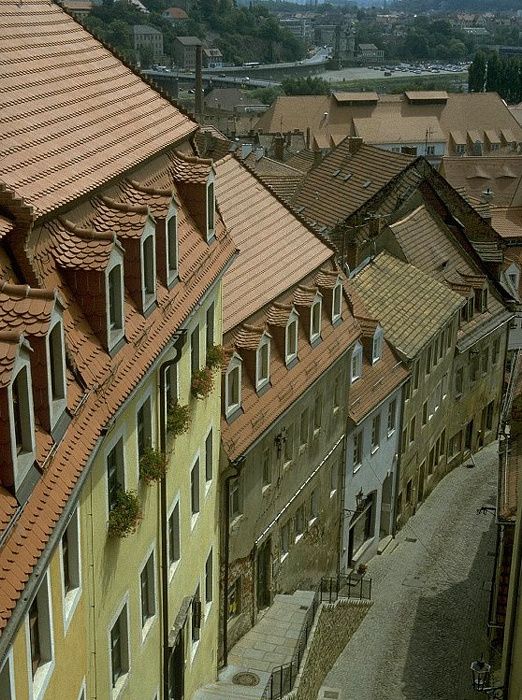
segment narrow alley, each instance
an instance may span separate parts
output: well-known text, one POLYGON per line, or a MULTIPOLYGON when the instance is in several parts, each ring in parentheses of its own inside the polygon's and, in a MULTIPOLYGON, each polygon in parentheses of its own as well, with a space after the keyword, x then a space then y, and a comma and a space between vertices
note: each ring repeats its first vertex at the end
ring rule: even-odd
POLYGON ((495 506, 496 497, 497 442, 475 455, 475 467, 460 466, 441 482, 383 555, 374 557, 369 564, 369 572, 373 578, 373 606, 324 681, 323 688, 340 689, 343 700, 471 700, 480 696, 470 688, 470 663, 484 653, 485 660, 489 658, 489 643, 485 633, 495 549, 496 530, 492 511, 477 514, 482 505, 495 506))

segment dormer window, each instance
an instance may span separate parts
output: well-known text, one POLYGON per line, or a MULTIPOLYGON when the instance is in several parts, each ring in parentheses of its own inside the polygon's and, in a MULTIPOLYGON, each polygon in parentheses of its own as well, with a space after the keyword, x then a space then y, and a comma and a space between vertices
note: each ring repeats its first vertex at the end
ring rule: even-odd
POLYGON ((292 311, 287 322, 285 336, 285 363, 287 366, 294 361, 297 360, 298 342, 298 312, 292 311))
POLYGON ((361 344, 357 342, 352 353, 351 364, 351 382, 353 383, 362 376, 362 367, 363 349, 361 344))
POLYGON ((123 265, 121 252, 115 249, 111 255, 111 259, 106 271, 106 313, 108 330, 107 339, 107 345, 110 352, 119 341, 123 339, 124 331, 124 298, 123 275, 123 265))
POLYGON ((47 339, 47 349, 49 373, 49 390, 50 426, 52 430, 66 409, 66 385, 65 364, 64 341, 63 326, 61 318, 55 309, 51 319, 51 329, 47 339))
POLYGON ((475 308, 479 313, 483 313, 487 311, 487 295, 488 291, 486 286, 485 288, 475 290, 475 308))
POLYGON ((322 300, 322 296, 318 293, 317 293, 311 308, 310 317, 310 341, 312 344, 320 340, 321 328, 322 300))
POLYGON ((35 434, 34 411, 32 392, 32 383, 29 356, 29 345, 23 341, 19 354, 14 365, 11 384, 8 388, 8 408, 10 421, 11 447, 11 458, 13 466, 14 487, 17 493, 35 460, 35 434))
POLYGON ((242 371, 242 361, 238 354, 234 354, 230 361, 225 377, 225 415, 227 419, 233 418, 237 412, 241 409, 241 393, 242 371))
POLYGON ((270 337, 264 333, 256 352, 256 391, 258 391, 269 384, 270 372, 270 337))
POLYGON ((372 347, 372 365, 376 362, 381 359, 382 355, 383 339, 383 332, 382 328, 378 326, 374 333, 372 347))
POLYGON ((178 218, 176 209, 171 207, 172 210, 167 220, 166 225, 167 267, 167 279, 169 286, 174 281, 178 274, 179 256, 178 231, 178 218))
POLYGON ((207 186, 206 206, 207 214, 207 242, 210 242, 215 235, 215 188, 213 175, 211 172, 207 186))
POLYGON ((154 229, 143 237, 141 245, 142 284, 142 290, 143 310, 145 313, 155 300, 156 296, 156 267, 155 240, 154 229))
POLYGON ((332 311, 332 323, 335 324, 341 318, 342 308, 342 282, 339 277, 333 290, 332 311))

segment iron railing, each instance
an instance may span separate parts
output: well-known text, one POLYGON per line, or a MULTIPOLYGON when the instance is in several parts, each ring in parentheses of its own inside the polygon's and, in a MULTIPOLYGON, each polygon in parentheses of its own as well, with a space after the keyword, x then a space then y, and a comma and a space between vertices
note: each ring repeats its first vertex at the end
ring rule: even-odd
POLYGON ((371 599, 371 580, 369 576, 352 573, 350 574, 323 578, 317 588, 311 605, 306 614, 295 652, 290 662, 274 668, 260 700, 279 700, 293 689, 308 642, 319 604, 323 602, 333 603, 340 598, 346 598, 371 599))

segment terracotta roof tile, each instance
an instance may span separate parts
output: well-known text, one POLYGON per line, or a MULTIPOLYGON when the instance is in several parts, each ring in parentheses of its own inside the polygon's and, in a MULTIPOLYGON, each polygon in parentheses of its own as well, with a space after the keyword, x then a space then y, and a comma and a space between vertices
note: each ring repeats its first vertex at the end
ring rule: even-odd
POLYGON ((181 181, 187 184, 189 183, 202 184, 206 183, 212 167, 212 161, 209 159, 205 159, 195 156, 189 156, 178 151, 171 155, 172 167, 171 171, 175 181, 181 181))
POLYGON ((157 152, 180 141, 196 128, 193 123, 125 66, 78 24, 56 3, 45 0, 5 0, 2 5, 2 22, 0 27, 3 67, 0 79, 0 87, 3 97, 0 124, 2 139, 0 154, 2 163, 0 177, 36 208, 38 214, 67 203, 123 173, 157 152))
POLYGON ((268 303, 330 258, 332 251, 323 243, 239 163, 231 155, 216 164, 216 189, 218 205, 226 225, 241 253, 224 277, 224 333, 246 319, 255 311, 268 303))

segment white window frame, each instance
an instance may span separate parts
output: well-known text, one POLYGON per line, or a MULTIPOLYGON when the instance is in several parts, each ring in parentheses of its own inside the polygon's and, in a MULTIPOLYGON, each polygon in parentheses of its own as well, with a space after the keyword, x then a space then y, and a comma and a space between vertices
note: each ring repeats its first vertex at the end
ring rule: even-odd
POLYGON ((363 439, 363 430, 362 428, 355 432, 353 437, 352 456, 352 473, 356 473, 361 468, 363 459, 363 450, 364 446, 363 439), (356 457, 356 448, 357 450, 357 460, 356 457))
POLYGON ((167 532, 166 534, 168 539, 167 550, 167 555, 169 570, 169 584, 170 584, 177 569, 178 569, 182 556, 182 542, 183 542, 181 534, 181 513, 180 496, 178 492, 173 500, 167 515, 167 532), (177 507, 177 533, 178 537, 177 548, 179 556, 171 562, 170 560, 171 542, 170 521, 174 514, 177 507))
POLYGON ((14 672, 13 649, 14 648, 10 647, 3 664, 0 670, 0 679, 5 670, 7 675, 7 679, 9 686, 5 689, 10 693, 7 697, 11 700, 16 700, 16 692, 14 672))
POLYGON ((374 364, 382 358, 383 344, 383 335, 384 335, 382 327, 378 326, 375 331, 373 338, 372 345, 372 365, 374 364))
POLYGON ((297 359, 298 355, 299 318, 299 314, 293 309, 291 310, 285 329, 285 363, 287 366, 292 362, 297 359), (291 350, 291 343, 293 341, 294 349, 293 353, 291 350), (290 329, 294 328, 293 333, 290 329))
POLYGON ((229 363, 225 376, 225 415, 227 418, 240 409, 242 400, 242 360, 238 354, 234 353, 229 363), (231 374, 236 371, 238 372, 237 391, 237 401, 229 402, 230 397, 229 394, 231 387, 229 386, 231 374))
POLYGON ((339 276, 333 289, 332 300, 332 312, 331 316, 332 320, 332 323, 336 323, 337 321, 341 319, 342 313, 342 298, 343 286, 342 281, 339 276))
POLYGON ((216 203, 215 180, 214 174, 211 170, 207 182, 205 194, 205 205, 206 237, 207 243, 210 243, 215 236, 216 228, 216 203), (212 197, 212 203, 210 200, 212 197))
POLYGON ((361 378, 362 374, 362 370, 363 350, 362 346, 359 341, 357 341, 352 352, 350 360, 350 378, 352 383, 361 378))
POLYGON ((130 622, 129 615, 129 593, 127 591, 116 611, 109 623, 107 633, 108 653, 107 657, 109 661, 108 668, 108 677, 110 692, 110 698, 115 699, 122 693, 128 682, 131 670, 130 622), (125 638, 122 647, 122 652, 125 652, 123 663, 124 670, 117 680, 113 687, 113 672, 112 657, 111 632, 125 609, 124 622, 124 634, 125 638))
POLYGON ((170 402, 175 403, 179 400, 179 377, 178 362, 170 365, 164 369, 165 397, 166 406, 165 407, 166 410, 165 415, 167 415, 170 402))
POLYGON ((124 338, 125 325, 124 290, 124 265, 123 252, 119 244, 116 244, 111 253, 105 274, 106 298, 107 341, 109 352, 113 349, 116 344, 124 338), (119 273, 118 288, 114 296, 115 304, 114 315, 115 319, 115 323, 111 325, 111 312, 110 277, 115 268, 119 268, 119 273))
POLYGON ((387 436, 390 437, 393 435, 396 429, 397 417, 397 401, 395 398, 390 401, 388 405, 387 422, 387 436), (391 422, 391 427, 389 426, 391 422), (390 422, 390 418, 392 419, 390 422))
POLYGON ((256 391, 260 391, 264 387, 270 383, 270 354, 271 348, 270 337, 267 333, 263 333, 256 351, 256 391), (263 368, 262 355, 267 347, 266 354, 267 352, 266 363, 266 374, 263 374, 263 368))
POLYGON ((371 444, 371 453, 373 454, 379 449, 381 442, 381 415, 382 414, 378 413, 373 416, 372 421, 371 444))
POLYGON ((60 565, 62 592, 62 607, 63 613, 64 635, 66 634, 81 596, 82 592, 81 551, 80 521, 79 510, 79 505, 77 505, 74 510, 65 530, 67 531, 67 552, 69 560, 70 578, 73 585, 67 592, 65 586, 64 564, 63 541, 63 535, 60 539, 60 565))
MULTIPOLYGON (((136 428, 135 433, 135 443, 137 467, 136 479, 139 483, 140 476, 139 469, 140 455, 139 450, 138 427, 138 417, 141 410, 148 402, 149 408, 149 417, 148 426, 145 426, 146 431, 148 427, 149 436, 145 443, 150 442, 150 447, 154 448, 156 436, 155 435, 154 430, 156 423, 155 415, 152 392, 152 386, 149 386, 144 394, 140 397, 140 401, 136 404, 135 411, 135 424, 136 428)), ((147 445, 145 445, 145 449, 147 449, 147 445)))
POLYGON ((174 201, 171 201, 165 223, 166 277, 168 286, 172 286, 179 274, 179 254, 178 217, 178 210, 174 201), (173 256, 176 263, 174 267, 171 265, 173 256), (172 249, 174 246, 174 254, 172 257, 172 249))
POLYGON ((11 376, 11 381, 8 387, 8 404, 14 484, 16 493, 36 458, 34 405, 33 401, 32 378, 29 354, 30 345, 22 339, 14 364, 11 376), (14 396, 13 387, 16 380, 21 376, 22 371, 25 375, 25 379, 19 379, 25 384, 20 387, 23 392, 24 404, 22 408, 22 421, 23 447, 21 451, 17 453, 14 409, 14 396))
POLYGON ((198 452, 191 463, 190 472, 190 502, 191 524, 191 531, 193 530, 200 516, 202 504, 201 495, 201 466, 200 453, 198 452), (195 480, 193 480, 193 475, 195 472, 197 466, 197 503, 195 502, 194 495, 194 488, 195 480), (195 508, 197 505, 197 511, 195 508))
POLYGON ((83 679, 78 693, 77 700, 87 700, 86 687, 86 681, 85 676, 83 679))
POLYGON ((46 341, 47 363, 49 370, 48 393, 49 398, 48 401, 50 413, 50 422, 52 430, 66 409, 67 405, 67 390, 65 366, 65 346, 62 315, 54 307, 51 313, 51 320, 50 329, 46 341), (55 381, 59 386, 59 394, 55 397, 53 393, 53 376, 55 376, 55 381), (58 331, 58 342, 56 342, 56 338, 55 331, 58 331))
POLYGON ((141 273, 142 307, 144 312, 147 312, 156 299, 157 270, 156 267, 156 244, 155 227, 150 217, 146 222, 140 243, 141 273), (149 273, 152 278, 153 291, 147 291, 146 286, 149 273), (148 249, 148 242, 152 240, 152 248, 150 254, 150 260, 147 254, 148 249))
POLYGON ((210 425, 205 434, 204 449, 204 453, 205 457, 204 462, 205 486, 205 496, 207 496, 214 480, 215 468, 215 462, 214 458, 215 452, 215 442, 213 425, 210 425), (208 466, 207 461, 208 456, 207 443, 209 437, 211 438, 210 442, 211 446, 211 467, 210 480, 207 466, 208 466))
POLYGON ((318 291, 314 298, 314 300, 310 309, 310 326, 309 331, 310 343, 317 342, 321 338, 322 322, 322 296, 318 291), (317 327, 314 327, 314 319, 317 318, 317 327))
POLYGON ((145 642, 151 628, 154 624, 158 615, 158 594, 156 584, 157 574, 156 569, 155 542, 153 542, 149 548, 139 568, 139 574, 138 583, 140 607, 139 605, 141 636, 141 644, 145 642), (146 573, 148 592, 148 605, 152 605, 154 612, 143 622, 143 603, 141 579, 144 572, 146 573))
POLYGON ((109 455, 121 439, 122 443, 122 460, 123 482, 122 486, 125 491, 127 488, 126 451, 125 449, 126 437, 125 425, 122 425, 118 431, 108 440, 103 452, 103 460, 105 476, 104 475, 105 491, 105 510, 107 525, 108 529, 109 507, 109 494, 108 473, 107 464, 109 455))
POLYGON ((30 700, 39 700, 43 697, 55 667, 55 656, 52 609, 52 602, 49 570, 46 570, 36 594, 28 608, 28 612, 25 617, 26 633, 27 668, 28 674, 29 696, 30 700), (33 677, 30 636, 29 615, 29 610, 34 599, 38 599, 38 626, 40 634, 39 644, 42 648, 42 635, 46 634, 45 644, 49 658, 39 665, 33 677))
POLYGON ((210 613, 213 604, 214 598, 215 567, 215 558, 213 545, 211 546, 208 551, 205 561, 204 578, 204 600, 202 600, 203 614, 205 621, 210 613), (208 599, 208 585, 207 587, 208 580, 207 576, 208 572, 208 568, 209 559, 211 564, 210 571, 210 599, 208 599))

